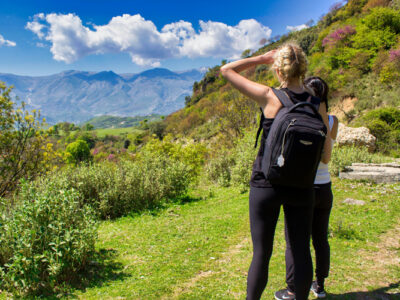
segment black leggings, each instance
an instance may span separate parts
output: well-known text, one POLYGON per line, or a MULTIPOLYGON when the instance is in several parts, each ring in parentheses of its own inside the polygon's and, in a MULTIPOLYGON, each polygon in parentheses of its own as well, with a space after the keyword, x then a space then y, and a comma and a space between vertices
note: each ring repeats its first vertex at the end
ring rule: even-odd
POLYGON ((310 240, 314 195, 313 189, 275 188, 261 188, 251 187, 250 192, 250 224, 253 246, 253 258, 250 267, 247 280, 247 299, 251 300, 256 299, 260 299, 262 293, 266 286, 268 279, 268 271, 269 261, 272 253, 274 236, 276 226, 279 214, 282 203, 287 223, 289 243, 293 251, 294 267, 294 287, 297 300, 307 299, 312 280, 312 261, 310 253, 310 240))
MULTIPOLYGON (((328 233, 329 219, 333 201, 333 197, 331 187, 331 183, 326 183, 328 184, 315 185, 315 202, 312 227, 312 239, 316 257, 316 271, 315 269, 316 280, 319 286, 323 288, 325 278, 328 277, 330 265, 330 248, 328 240, 328 233)), ((285 255, 286 259, 286 281, 288 290, 295 293, 294 274, 294 260, 290 243, 288 241, 288 230, 285 222, 286 251, 285 255)))

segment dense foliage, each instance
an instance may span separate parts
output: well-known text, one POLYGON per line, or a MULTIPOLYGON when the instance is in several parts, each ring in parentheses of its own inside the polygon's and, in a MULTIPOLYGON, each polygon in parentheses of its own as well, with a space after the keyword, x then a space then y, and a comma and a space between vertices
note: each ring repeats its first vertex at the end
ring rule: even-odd
POLYGON ((87 162, 91 159, 91 155, 90 150, 88 145, 85 140, 79 139, 67 145, 66 150, 66 160, 69 164, 70 163, 78 164, 82 162, 87 162))
MULTIPOLYGON (((331 97, 330 101, 333 106, 347 97, 356 97, 354 111, 347 112, 351 120, 360 117, 364 111, 385 106, 400 106, 400 14, 398 1, 378 0, 349 0, 345 5, 337 4, 314 26, 298 31, 287 34, 256 51, 253 55, 258 55, 275 48, 288 41, 295 41, 301 45, 308 56, 309 62, 309 75, 315 75, 320 76, 328 82, 331 92, 331 97)), ((220 65, 209 69, 202 81, 194 84, 192 96, 186 99, 186 107, 166 118, 167 127, 166 131, 175 134, 189 135, 194 138, 207 139, 214 138, 222 135, 222 128, 229 128, 223 132, 226 141, 242 136, 242 132, 237 133, 236 128, 244 128, 253 126, 257 112, 257 108, 246 102, 245 97, 238 95, 219 73, 220 65), (241 118, 241 111, 248 118, 241 118), (236 112, 230 115, 229 110, 236 112), (233 120, 239 125, 236 127, 233 120)), ((245 71, 244 75, 253 80, 272 86, 277 86, 278 82, 267 66, 261 65, 245 71)), ((221 66, 227 62, 222 60, 221 66)))
POLYGON ((370 111, 361 117, 357 122, 361 125, 365 126, 370 129, 371 133, 377 138, 377 145, 379 152, 391 155, 391 156, 400 157, 400 109, 392 107, 386 107, 370 111))
POLYGON ((0 182, 0 197, 1 197, 14 190, 21 179, 28 178, 32 179, 39 175, 43 174, 54 167, 57 157, 53 150, 53 144, 49 143, 46 135, 42 134, 41 131, 44 121, 40 119, 40 114, 36 111, 29 112, 25 108, 24 102, 18 108, 10 97, 11 88, 7 88, 4 84, 0 82, 0 182))
POLYGON ((386 162, 390 159, 384 156, 379 154, 369 153, 367 149, 353 146, 345 146, 341 147, 334 147, 333 149, 329 167, 331 174, 335 176, 339 175, 339 172, 344 170, 345 166, 349 166, 353 163, 381 163, 386 162))
POLYGON ((154 153, 150 155, 141 155, 141 157, 133 162, 128 160, 122 160, 118 163, 106 162, 67 168, 37 182, 38 189, 45 191, 50 186, 73 188, 79 192, 79 202, 81 206, 90 205, 102 219, 118 217, 132 212, 136 212, 155 207, 160 205, 165 201, 172 199, 185 193, 189 185, 191 179, 190 172, 190 167, 179 161, 172 159, 166 155, 161 153, 154 153))
POLYGON ((0 287, 21 296, 28 295, 40 295, 57 292, 62 286, 76 278, 78 272, 87 266, 94 252, 94 246, 97 236, 97 227, 93 210, 86 206, 81 206, 79 202, 80 195, 76 191, 50 183, 46 187, 46 189, 39 190, 32 185, 24 184, 19 196, 19 200, 14 208, 10 212, 3 203, 1 206, 0 221, 0 287))

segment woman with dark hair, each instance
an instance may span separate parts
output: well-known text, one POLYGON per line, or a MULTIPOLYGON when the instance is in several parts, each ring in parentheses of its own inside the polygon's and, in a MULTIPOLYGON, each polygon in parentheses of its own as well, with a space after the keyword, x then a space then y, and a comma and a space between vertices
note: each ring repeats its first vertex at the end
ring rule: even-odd
MULTIPOLYGON (((328 276, 330 264, 330 249, 328 239, 328 231, 329 219, 333 200, 333 196, 331 186, 331 181, 327 162, 321 161, 319 165, 314 183, 315 199, 311 234, 316 258, 316 266, 315 273, 316 279, 312 284, 311 289, 315 296, 319 298, 325 298, 326 294, 324 286, 324 281, 328 276)), ((285 252, 286 264, 286 278, 287 288, 276 292, 274 297, 279 300, 282 299, 286 300, 295 299, 294 276, 294 270, 293 253, 288 238, 288 232, 286 222, 285 223, 286 253, 285 252)), ((321 104, 328 109, 328 86, 325 81, 318 77, 310 77, 304 80, 305 86, 309 89, 314 92, 315 96, 321 99, 321 104)), ((328 115, 329 127, 331 132, 332 146, 336 138, 338 129, 338 119, 332 115, 328 115)))
MULTIPOLYGON (((282 204, 287 225, 288 239, 292 249, 294 269, 294 289, 297 300, 303 300, 308 298, 309 290, 312 283, 312 261, 310 251, 310 243, 311 227, 314 198, 314 188, 304 188, 288 187, 271 184, 263 173, 261 163, 263 158, 265 143, 272 124, 279 110, 283 107, 281 102, 271 87, 250 80, 241 75, 240 72, 260 64, 272 65, 274 71, 281 84, 281 90, 287 94, 293 103, 307 102, 311 95, 304 85, 304 77, 307 70, 307 60, 303 51, 297 44, 289 43, 283 45, 277 49, 258 56, 243 59, 229 63, 221 67, 221 73, 233 86, 246 96, 253 100, 260 106, 264 118, 261 119, 263 131, 259 150, 254 164, 250 181, 249 209, 251 234, 253 245, 253 258, 249 269, 247 281, 247 300, 260 299, 268 280, 268 272, 269 262, 272 252, 275 229, 282 204)), ((330 142, 325 142, 324 151, 321 160, 328 163, 330 152, 330 142)), ((326 113, 325 106, 321 105, 319 110, 326 126, 328 126, 328 118, 326 113)), ((328 129, 326 139, 330 141, 330 133, 328 129)))

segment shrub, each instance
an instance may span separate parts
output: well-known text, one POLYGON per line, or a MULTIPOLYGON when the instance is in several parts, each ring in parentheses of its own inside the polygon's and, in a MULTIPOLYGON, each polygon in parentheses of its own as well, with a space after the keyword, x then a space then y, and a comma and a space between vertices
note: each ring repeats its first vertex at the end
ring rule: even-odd
POLYGON ((49 171, 60 157, 54 151, 53 144, 49 143, 46 135, 40 134, 41 128, 44 124, 44 120, 41 120, 40 113, 34 110, 30 112, 26 109, 24 102, 17 108, 10 95, 12 89, 7 87, 0 81, 0 198, 14 190, 21 179, 34 178, 49 171))
POLYGON ((187 174, 191 176, 191 179, 195 179, 199 174, 204 163, 204 158, 207 152, 206 147, 201 143, 197 143, 193 141, 174 141, 172 135, 168 135, 161 141, 157 139, 152 139, 142 148, 138 154, 139 159, 142 156, 152 156, 156 155, 161 156, 166 156, 175 161, 180 162, 186 165, 189 169, 189 174, 187 174))
POLYGON ((82 162, 88 162, 92 158, 88 144, 83 140, 78 139, 74 142, 70 143, 66 148, 65 153, 66 151, 66 161, 69 163, 78 164, 82 162))
POLYGON ((367 4, 363 7, 363 11, 367 11, 375 7, 383 6, 387 6, 389 5, 391 1, 387 0, 369 0, 367 4))
POLYGON ((8 215, 4 208, 0 217, 0 269, 1 275, 0 288, 5 289, 17 295, 41 295, 57 291, 63 283, 70 282, 76 278, 78 272, 85 268, 92 257, 97 231, 97 227, 93 212, 88 206, 79 206, 79 194, 75 191, 49 183, 44 190, 37 190, 33 185, 23 184, 18 203, 8 215))
POLYGON ((248 190, 253 164, 258 150, 254 148, 254 141, 255 135, 253 131, 250 131, 245 133, 244 137, 238 141, 235 147, 233 155, 234 161, 235 162, 231 169, 232 177, 232 182, 237 186, 239 186, 242 191, 248 190))
POLYGON ((393 107, 386 107, 373 110, 367 113, 363 116, 357 121, 359 125, 366 126, 377 139, 377 146, 379 151, 393 156, 400 157, 400 109, 393 107))
POLYGON ((348 95, 354 96, 358 98, 358 100, 355 104, 355 108, 359 114, 360 113, 368 109, 374 109, 380 106, 398 106, 400 103, 400 87, 397 85, 391 87, 384 84, 377 84, 379 81, 379 77, 372 73, 370 73, 361 79, 350 82, 345 88, 348 95))
POLYGON ((228 186, 232 183, 239 187, 243 191, 248 189, 253 163, 256 155, 257 149, 254 148, 254 139, 255 135, 254 131, 246 131, 243 137, 235 141, 233 148, 229 149, 223 148, 216 152, 213 157, 210 158, 206 165, 205 170, 208 180, 221 186, 228 186))
POLYGON ((165 155, 154 154, 152 155, 142 155, 139 160, 133 161, 122 160, 118 163, 104 162, 95 164, 88 166, 82 165, 76 168, 69 167, 59 172, 55 173, 50 177, 37 182, 37 186, 41 189, 46 189, 49 183, 55 184, 57 186, 65 186, 79 190, 79 201, 82 207, 88 204, 92 206, 101 218, 115 218, 129 213, 133 211, 139 211, 160 205, 164 201, 174 198, 185 193, 190 183, 191 178, 189 168, 181 162, 173 160, 165 155))
POLYGON ((332 153, 330 164, 330 170, 331 174, 337 176, 341 170, 342 172, 346 166, 350 166, 353 163, 380 163, 388 161, 388 158, 378 154, 369 153, 367 149, 358 147, 350 146, 345 146, 341 147, 334 147, 332 153))
POLYGON ((383 30, 388 29, 393 32, 398 33, 400 32, 400 16, 397 11, 386 7, 378 7, 371 10, 371 13, 366 16, 363 21, 368 28, 374 30, 383 30))
POLYGON ((221 186, 229 186, 231 181, 231 169, 234 163, 233 159, 226 151, 222 151, 214 157, 209 160, 205 167, 205 172, 207 177, 211 182, 221 186))

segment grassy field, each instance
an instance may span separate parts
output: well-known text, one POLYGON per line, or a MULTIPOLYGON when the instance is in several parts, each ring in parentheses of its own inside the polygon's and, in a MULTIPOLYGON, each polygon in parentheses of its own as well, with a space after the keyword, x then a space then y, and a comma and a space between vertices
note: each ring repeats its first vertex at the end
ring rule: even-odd
MULTIPOLYGON (((245 299, 246 277, 252 254, 248 215, 248 193, 241 194, 233 188, 194 189, 188 198, 155 212, 121 218, 114 221, 106 221, 101 224, 98 245, 99 259, 81 287, 72 291, 71 297, 83 299, 245 299)), ((334 182, 334 206, 331 217, 330 238, 332 256, 331 271, 326 287, 329 294, 328 299, 400 299, 400 247, 399 243, 400 225, 400 185, 377 185, 336 180, 334 182), (366 204, 362 206, 355 206, 342 203, 345 198, 364 200, 366 204)), ((284 287, 285 270, 284 261, 283 213, 281 212, 275 238, 274 251, 270 265, 270 278, 262 299, 273 299, 274 291, 284 287)))
POLYGON ((143 130, 141 130, 136 127, 129 127, 125 128, 113 128, 97 129, 93 130, 97 135, 99 138, 103 137, 107 135, 111 135, 118 136, 124 134, 135 133, 139 133, 143 130))

